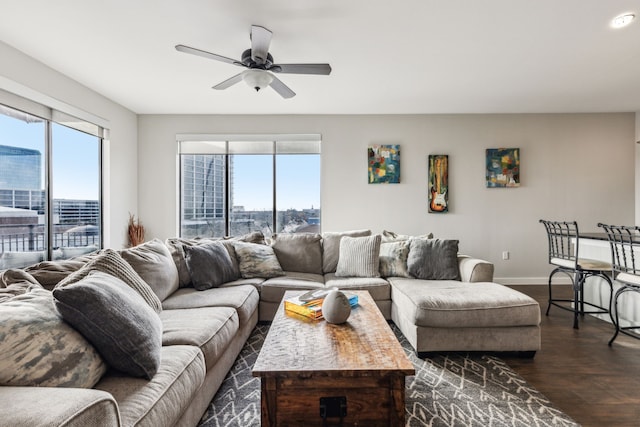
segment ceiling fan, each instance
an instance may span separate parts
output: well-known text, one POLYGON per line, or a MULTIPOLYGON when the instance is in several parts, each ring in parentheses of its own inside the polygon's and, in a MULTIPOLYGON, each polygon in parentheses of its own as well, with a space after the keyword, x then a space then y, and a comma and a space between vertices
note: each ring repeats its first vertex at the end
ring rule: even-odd
POLYGON ((179 51, 247 68, 240 73, 214 86, 212 89, 223 90, 243 80, 251 87, 258 91, 269 85, 284 98, 295 97, 295 93, 272 73, 329 75, 332 67, 328 64, 275 64, 272 56, 269 52, 269 47, 272 35, 271 31, 261 26, 252 25, 250 37, 251 41, 251 48, 246 50, 242 53, 241 60, 237 60, 180 44, 174 47, 179 51))

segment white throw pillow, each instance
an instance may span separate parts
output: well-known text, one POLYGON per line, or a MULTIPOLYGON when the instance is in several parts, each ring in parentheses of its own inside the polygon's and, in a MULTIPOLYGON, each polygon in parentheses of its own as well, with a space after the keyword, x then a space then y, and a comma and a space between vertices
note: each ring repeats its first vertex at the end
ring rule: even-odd
POLYGON ((379 257, 381 240, 381 236, 377 234, 376 235, 365 237, 352 237, 344 236, 340 241, 340 249, 338 262, 336 270, 336 276, 341 277, 379 277, 379 257))

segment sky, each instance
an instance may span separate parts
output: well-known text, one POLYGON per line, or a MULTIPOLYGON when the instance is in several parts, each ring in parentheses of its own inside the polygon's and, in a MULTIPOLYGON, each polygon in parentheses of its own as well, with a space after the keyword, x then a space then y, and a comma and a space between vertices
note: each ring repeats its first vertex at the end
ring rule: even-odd
MULTIPOLYGON (((70 199, 97 200, 99 196, 99 138, 54 123, 52 127, 53 155, 53 199, 70 199)), ((44 122, 29 123, 0 113, 0 145, 14 146, 38 150, 43 154, 41 162, 45 162, 45 129, 44 122)), ((43 165, 42 190, 44 187, 44 163, 43 165)))
MULTIPOLYGON (((277 183, 276 204, 278 210, 320 208, 320 154, 313 155, 280 155, 276 156, 277 183)), ((243 206, 247 210, 272 210, 273 171, 272 166, 272 157, 268 155, 234 155, 234 198, 233 202, 235 206, 243 206)))

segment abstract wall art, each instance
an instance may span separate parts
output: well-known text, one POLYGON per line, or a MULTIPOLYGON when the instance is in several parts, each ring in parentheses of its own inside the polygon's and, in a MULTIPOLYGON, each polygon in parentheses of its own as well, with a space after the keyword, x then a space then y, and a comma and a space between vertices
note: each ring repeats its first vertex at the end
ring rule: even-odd
POLYGON ((520 187, 520 157, 519 148, 499 148, 497 149, 486 149, 486 184, 487 188, 520 187))
POLYGON ((433 213, 444 213, 448 212, 449 200, 448 161, 448 155, 428 155, 428 183, 429 189, 428 193, 429 205, 428 212, 433 213))
POLYGON ((373 145, 368 147, 368 184, 391 183, 400 183, 400 145, 373 145))

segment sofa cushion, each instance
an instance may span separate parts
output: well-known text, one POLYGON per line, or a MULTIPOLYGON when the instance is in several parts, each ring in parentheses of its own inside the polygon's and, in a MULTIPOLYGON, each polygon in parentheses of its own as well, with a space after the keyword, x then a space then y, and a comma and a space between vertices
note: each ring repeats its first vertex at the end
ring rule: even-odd
POLYGON ((322 274, 322 251, 321 238, 320 234, 314 233, 278 233, 273 239, 272 246, 283 270, 297 272, 318 274, 322 274))
POLYGON ((150 380, 125 376, 120 373, 111 370, 94 388, 110 393, 117 401, 123 426, 169 426, 178 425, 181 416, 197 394, 204 381, 206 372, 204 357, 199 348, 192 346, 175 345, 162 347, 161 352, 161 362, 157 374, 150 380))
POLYGON ((0 411, 2 415, 1 426, 62 426, 69 427, 76 426, 96 427, 121 425, 117 403, 111 394, 104 391, 84 388, 57 388, 54 392, 48 387, 0 387, 0 411))
POLYGON ((404 241, 386 242, 381 243, 380 248, 380 267, 379 265, 380 276, 385 277, 411 277, 408 271, 407 262, 410 245, 409 240, 404 241))
POLYGON ((349 290, 367 290, 375 301, 389 300, 391 296, 389 283, 386 279, 379 277, 372 278, 354 277, 339 277, 334 274, 335 273, 325 274, 325 288, 331 288, 336 287, 340 289, 349 290))
POLYGON ((233 262, 228 250, 222 242, 216 241, 212 241, 200 245, 184 246, 185 261, 187 266, 193 287, 199 290, 204 290, 219 286, 224 283, 238 279, 240 275, 237 263, 233 262))
POLYGON ((154 291, 161 301, 178 289, 179 279, 177 268, 166 245, 159 238, 128 249, 122 250, 120 254, 133 268, 150 287, 154 291))
POLYGON ((83 336, 62 320, 55 308, 51 292, 37 285, 30 284, 26 290, 19 284, 14 284, 5 289, 8 294, 15 288, 15 295, 0 304, 0 385, 23 386, 64 387, 91 388, 97 383, 106 370, 106 365, 96 350, 83 336))
POLYGON ((397 306, 403 316, 417 326, 429 327, 460 328, 506 327, 538 325, 540 321, 540 311, 538 303, 527 295, 502 285, 486 282, 469 283, 447 280, 440 281, 399 278, 390 278, 393 304, 397 306))
POLYGON ((340 244, 340 251, 338 263, 335 274, 339 277, 379 277, 379 258, 381 239, 381 235, 374 235, 365 237, 352 237, 346 236, 341 239, 340 244))
POLYGON ((353 231, 337 232, 326 232, 322 233, 323 261, 323 273, 332 273, 336 271, 340 250, 340 242, 343 236, 356 237, 371 236, 371 230, 351 230, 353 231))
POLYGON ((84 278, 69 286, 56 287, 53 292, 56 307, 66 321, 85 336, 97 349, 109 365, 125 373, 150 379, 156 372, 160 363, 160 350, 162 343, 162 324, 157 314, 142 298, 139 294, 117 277, 98 271, 92 271, 84 278))
POLYGON ((324 289, 324 276, 318 274, 293 272, 287 271, 285 276, 265 280, 260 287, 260 297, 261 301, 280 303, 284 295, 285 291, 292 290, 301 290, 324 289))
POLYGON ((266 278, 282 276, 284 273, 272 247, 265 245, 241 242, 233 242, 234 247, 239 266, 240 273, 243 278, 266 278))
POLYGON ((460 280, 460 275, 457 256, 458 248, 458 240, 424 239, 412 239, 410 245, 410 249, 407 262, 408 266, 408 270, 411 275, 419 279, 430 280, 460 280))
POLYGON ((240 325, 246 324, 257 309, 259 304, 260 296, 255 286, 247 284, 241 285, 232 285, 226 284, 219 287, 202 291, 198 291, 193 288, 181 288, 163 302, 164 309, 185 309, 205 307, 230 307, 236 310, 238 313, 240 325))
POLYGON ((190 345, 198 347, 203 353, 207 370, 212 368, 227 348, 239 330, 239 319, 236 310, 230 307, 204 307, 199 308, 164 310, 160 315, 163 326, 162 345, 190 345))
POLYGON ((106 249, 82 267, 59 282, 55 287, 61 287, 68 286, 77 282, 88 276, 91 272, 102 272, 116 277, 137 292, 154 311, 159 312, 162 310, 161 302, 153 291, 149 286, 125 260, 115 251, 111 249, 106 249))

